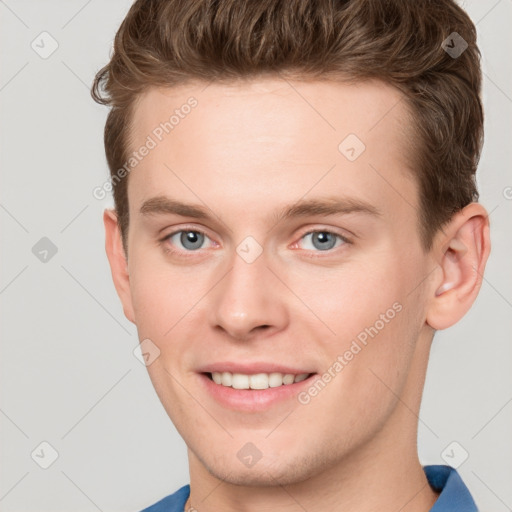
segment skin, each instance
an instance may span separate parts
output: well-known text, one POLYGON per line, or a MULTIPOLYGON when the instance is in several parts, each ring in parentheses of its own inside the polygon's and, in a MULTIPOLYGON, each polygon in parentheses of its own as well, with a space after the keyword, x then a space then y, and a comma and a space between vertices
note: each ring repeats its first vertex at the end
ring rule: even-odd
POLYGON ((115 285, 127 318, 137 326, 140 340, 150 338, 161 354, 147 369, 161 402, 188 446, 191 490, 190 505, 201 512, 234 511, 428 511, 438 497, 428 485, 416 452, 418 414, 431 342, 435 330, 449 327, 463 317, 477 296, 490 247, 486 210, 474 202, 457 214, 437 235, 428 253, 421 244, 418 221, 418 189, 408 154, 410 131, 405 103, 396 89, 377 81, 355 84, 264 79, 228 84, 190 84, 170 89, 150 89, 138 100, 133 117, 132 150, 137 149, 160 123, 193 94, 199 104, 130 173, 128 186, 130 221, 126 259, 114 211, 105 210, 106 248, 115 285), (197 368, 216 361, 274 361, 323 374, 360 334, 397 302, 403 309, 305 406, 292 399, 258 413, 229 410, 210 397, 200 385, 197 368), (357 212, 329 216, 317 214, 274 222, 273 213, 301 199, 320 199, 330 197, 364 201, 380 211, 379 215, 357 212), (141 204, 158 195, 210 208, 211 220, 198 219, 171 214, 141 215, 141 204), (357 134, 367 149, 352 163, 337 148, 349 133, 357 134), (204 244, 194 251, 181 244, 179 234, 162 242, 161 238, 180 229, 205 232, 204 244), (235 250, 247 236, 252 236, 264 251, 253 263, 247 263, 235 250), (252 468, 242 464, 236 453, 249 441, 263 454, 252 468), (311 238, 313 229, 343 235, 334 248, 326 250, 311 238))

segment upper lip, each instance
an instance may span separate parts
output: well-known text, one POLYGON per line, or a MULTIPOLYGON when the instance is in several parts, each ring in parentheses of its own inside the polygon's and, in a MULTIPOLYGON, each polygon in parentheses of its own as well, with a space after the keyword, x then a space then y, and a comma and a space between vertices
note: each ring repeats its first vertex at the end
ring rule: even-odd
POLYGON ((272 373, 293 374, 295 375, 316 373, 307 369, 282 365, 270 362, 239 363, 230 361, 225 362, 212 363, 201 367, 197 370, 200 373, 226 372, 238 373, 251 375, 261 373, 272 373))

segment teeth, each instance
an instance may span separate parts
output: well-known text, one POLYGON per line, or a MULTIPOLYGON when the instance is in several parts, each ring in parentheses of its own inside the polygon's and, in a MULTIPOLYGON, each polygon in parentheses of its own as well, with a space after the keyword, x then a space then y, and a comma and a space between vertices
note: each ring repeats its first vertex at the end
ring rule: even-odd
POLYGON ((283 377, 283 384, 288 385, 288 384, 292 384, 294 381, 295 376, 291 374, 285 374, 283 377))
POLYGON ((235 389, 249 389, 249 376, 247 375, 234 373, 232 379, 232 387, 235 389))
POLYGON ((259 390, 277 387, 294 383, 300 382, 306 379, 310 374, 306 373, 295 375, 291 374, 273 373, 268 374, 264 373, 254 374, 250 375, 237 373, 225 372, 211 372, 212 380, 217 384, 236 389, 259 389, 259 390))
POLYGON ((258 374, 250 375, 248 379, 250 389, 267 389, 269 386, 269 377, 267 374, 262 373, 258 374))
POLYGON ((229 372, 223 372, 221 375, 221 384, 225 386, 231 386, 232 384, 232 374, 229 372))
POLYGON ((278 387, 282 385, 283 383, 283 374, 279 373, 270 373, 268 377, 268 381, 269 387, 278 387))

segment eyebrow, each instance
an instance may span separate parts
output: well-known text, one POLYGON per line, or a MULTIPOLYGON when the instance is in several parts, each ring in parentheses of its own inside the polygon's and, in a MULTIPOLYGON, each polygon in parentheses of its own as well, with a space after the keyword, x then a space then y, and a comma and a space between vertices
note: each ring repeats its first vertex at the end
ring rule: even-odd
MULTIPOLYGON (((354 213, 362 213, 374 216, 382 216, 381 211, 374 206, 362 200, 353 198, 328 197, 320 199, 300 200, 274 213, 271 218, 276 224, 284 220, 317 215, 322 215, 327 216, 354 213)), ((173 214, 186 217, 191 217, 197 219, 208 220, 214 218, 210 209, 201 205, 189 204, 178 201, 165 196, 157 196, 144 201, 139 211, 144 216, 162 215, 173 214)))

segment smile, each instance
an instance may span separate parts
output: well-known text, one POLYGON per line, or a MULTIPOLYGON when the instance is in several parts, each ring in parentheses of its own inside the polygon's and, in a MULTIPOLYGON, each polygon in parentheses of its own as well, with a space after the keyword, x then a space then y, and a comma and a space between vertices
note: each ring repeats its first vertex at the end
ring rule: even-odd
POLYGON ((269 373, 259 373, 253 374, 233 373, 227 372, 213 372, 208 374, 215 384, 235 389, 246 390, 250 389, 255 390, 264 390, 270 388, 274 388, 300 382, 308 378, 311 374, 306 373, 296 374, 285 374, 277 372, 269 373))
POLYGON ((238 412, 253 413, 260 413, 283 404, 296 403, 297 395, 311 384, 318 374, 314 373, 303 373, 262 372, 254 373, 247 369, 247 373, 240 373, 236 371, 217 371, 223 369, 218 367, 214 370, 198 373, 200 383, 206 394, 216 403, 226 409, 238 412))

